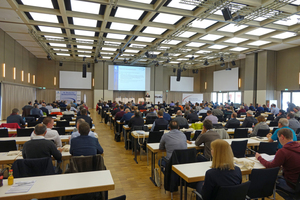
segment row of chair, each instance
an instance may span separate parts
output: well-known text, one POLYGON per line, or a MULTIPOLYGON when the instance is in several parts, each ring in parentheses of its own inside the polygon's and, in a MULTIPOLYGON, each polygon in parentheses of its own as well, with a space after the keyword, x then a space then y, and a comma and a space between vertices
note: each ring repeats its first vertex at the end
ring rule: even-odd
MULTIPOLYGON (((34 130, 34 128, 28 128, 24 129, 17 129, 17 137, 22 137, 31 136, 31 135, 34 130)), ((65 127, 53 127, 52 129, 57 131, 59 134, 60 135, 64 135, 66 134, 65 129, 65 127)), ((9 137, 8 130, 9 129, 0 129, 0 137, 9 137)))
MULTIPOLYGON (((55 126, 58 127, 69 127, 70 125, 70 121, 57 121, 55 126)), ((28 122, 27 126, 29 127, 33 127, 40 123, 43 123, 39 121, 35 121, 33 122, 28 122)))

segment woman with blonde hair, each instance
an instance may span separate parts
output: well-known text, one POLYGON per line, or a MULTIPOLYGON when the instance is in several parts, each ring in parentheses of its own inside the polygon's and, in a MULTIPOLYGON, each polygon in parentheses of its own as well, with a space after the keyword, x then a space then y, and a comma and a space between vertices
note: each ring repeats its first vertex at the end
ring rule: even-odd
POLYGON ((216 189, 220 186, 232 186, 241 184, 242 180, 242 176, 240 168, 234 165, 233 157, 233 153, 230 145, 226 141, 221 139, 217 139, 211 143, 212 164, 211 169, 208 170, 205 175, 205 179, 204 183, 202 182, 198 182, 196 188, 197 192, 201 194, 204 200, 213 199, 213 195, 217 194, 216 193, 216 189))

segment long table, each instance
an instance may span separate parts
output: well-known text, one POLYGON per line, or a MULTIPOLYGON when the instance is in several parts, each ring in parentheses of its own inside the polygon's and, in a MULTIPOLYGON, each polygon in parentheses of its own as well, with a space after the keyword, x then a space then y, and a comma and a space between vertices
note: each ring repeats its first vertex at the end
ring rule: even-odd
MULTIPOLYGON (((180 199, 182 200, 182 193, 183 195, 182 188, 182 180, 184 180, 184 199, 187 200, 187 184, 185 183, 190 183, 195 182, 204 181, 205 177, 205 174, 207 170, 211 169, 211 164, 212 164, 211 160, 206 162, 201 162, 186 164, 173 165, 172 168, 173 171, 180 176, 180 199)), ((254 166, 255 169, 264 169, 265 167, 254 157, 250 158, 239 158, 239 160, 241 160, 245 159, 250 161, 254 161, 255 165, 254 166)), ((251 170, 242 168, 241 171, 243 176, 244 175, 251 174, 251 170)))
MULTIPOLYGON (((9 135, 14 134, 18 133, 17 132, 17 129, 9 128, 7 128, 8 130, 9 135)), ((75 127, 65 127, 65 132, 73 132, 73 131, 75 127)), ((91 129, 91 131, 95 131, 95 127, 94 125, 91 129)), ((32 126, 31 128, 33 128, 32 126)))
POLYGON ((88 193, 98 192, 110 190, 114 190, 115 186, 110 170, 105 170, 101 171, 86 172, 76 173, 64 174, 44 176, 39 176, 24 178, 15 178, 13 182, 24 181, 35 181, 35 182, 31 189, 26 193, 21 193, 5 194, 11 186, 8 187, 7 180, 3 180, 3 185, 0 189, 0 199, 11 200, 33 199, 34 198, 40 199, 41 198, 48 198, 62 196, 81 194, 88 193))
MULTIPOLYGON (((161 143, 148 143, 147 146, 148 149, 151 153, 151 175, 150 179, 156 186, 154 179, 155 160, 155 154, 157 154, 159 152, 163 152, 167 151, 165 149, 163 150, 159 149, 159 144, 161 143)), ((237 138, 235 139, 223 139, 226 141, 231 145, 232 141, 239 141, 248 140, 247 146, 249 147, 252 146, 259 146, 261 140, 250 138, 237 138)), ((187 144, 187 147, 188 149, 193 148, 200 149, 204 149, 204 144, 197 146, 193 143, 194 144, 187 144)))
MULTIPOLYGON (((0 141, 15 140, 16 142, 16 144, 23 144, 28 141, 31 140, 30 136, 26 137, 6 137, 0 138, 0 141)), ((67 135, 60 135, 61 141, 67 143, 69 143, 69 137, 71 136, 67 135)))

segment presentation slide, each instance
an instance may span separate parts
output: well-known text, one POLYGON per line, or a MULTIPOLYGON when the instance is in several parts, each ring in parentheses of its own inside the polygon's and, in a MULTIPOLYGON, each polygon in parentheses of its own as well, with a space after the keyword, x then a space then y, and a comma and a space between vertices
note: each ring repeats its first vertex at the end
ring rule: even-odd
POLYGON ((110 65, 109 66, 108 86, 108 90, 130 91, 149 91, 150 89, 150 79, 151 69, 147 67, 130 66, 110 65))
POLYGON ((230 70, 225 70, 215 71, 213 77, 213 90, 216 91, 237 91, 238 89, 238 88, 239 68, 233 68, 230 70))
POLYGON ((193 92, 194 90, 194 77, 181 77, 180 81, 176 81, 177 76, 171 76, 170 79, 170 91, 187 92, 193 92))
POLYGON ((82 76, 82 72, 72 71, 60 71, 59 76, 59 88, 66 89, 91 89, 92 87, 92 74, 91 72, 87 72, 87 74, 86 78, 83 78, 82 76))

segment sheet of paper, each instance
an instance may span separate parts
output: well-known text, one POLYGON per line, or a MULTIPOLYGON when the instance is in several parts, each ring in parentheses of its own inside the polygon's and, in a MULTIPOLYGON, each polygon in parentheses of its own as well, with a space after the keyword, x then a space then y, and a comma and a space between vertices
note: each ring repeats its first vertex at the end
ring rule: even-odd
POLYGON ((275 156, 276 155, 270 155, 262 153, 263 154, 260 154, 262 157, 263 158, 267 161, 271 162, 272 161, 274 160, 275 156))
POLYGON ((35 181, 19 181, 15 183, 11 187, 5 194, 16 193, 25 193, 29 191, 33 185, 34 185, 35 181))

